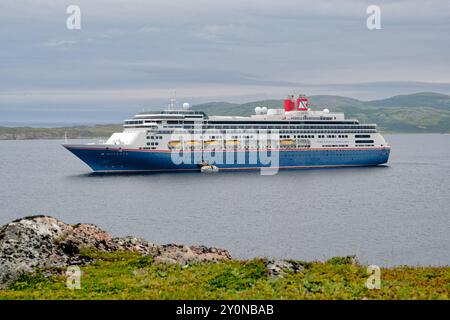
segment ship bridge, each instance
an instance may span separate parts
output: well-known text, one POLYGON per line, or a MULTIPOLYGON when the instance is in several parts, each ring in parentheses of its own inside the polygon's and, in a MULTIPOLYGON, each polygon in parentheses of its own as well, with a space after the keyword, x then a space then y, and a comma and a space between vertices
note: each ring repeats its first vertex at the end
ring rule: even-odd
POLYGON ((192 121, 203 121, 204 119, 208 119, 207 115, 203 112, 199 111, 185 110, 167 110, 163 111, 147 111, 139 113, 132 118, 124 121, 124 127, 151 127, 163 123, 172 123, 185 120, 192 121))

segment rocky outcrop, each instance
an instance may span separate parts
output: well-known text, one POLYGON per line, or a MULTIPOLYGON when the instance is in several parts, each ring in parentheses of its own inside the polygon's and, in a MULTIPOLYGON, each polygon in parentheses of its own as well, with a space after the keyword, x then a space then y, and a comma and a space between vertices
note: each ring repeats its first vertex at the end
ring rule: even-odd
POLYGON ((30 272, 37 268, 60 267, 89 263, 93 260, 80 254, 80 250, 84 248, 91 248, 102 251, 111 252, 122 250, 137 252, 143 255, 154 257, 155 263, 171 263, 188 264, 209 261, 216 261, 232 259, 230 255, 226 250, 201 246, 190 246, 170 244, 166 245, 158 245, 150 243, 146 240, 132 237, 114 238, 109 234, 96 226, 91 224, 84 224, 70 225, 49 216, 33 216, 20 219, 0 227, 0 289, 4 288, 18 277, 21 273, 30 272))
POLYGON ((222 260, 227 260, 232 259, 230 255, 227 250, 216 248, 210 248, 203 246, 191 246, 171 244, 163 245, 158 247, 158 252, 155 258, 155 263, 169 263, 188 264, 200 262, 216 262, 222 260))
POLYGON ((297 261, 285 260, 264 260, 265 264, 268 271, 269 276, 276 277, 281 277, 289 273, 296 273, 303 272, 305 269, 303 265, 301 263, 297 261))
POLYGON ((158 251, 160 246, 149 242, 144 239, 128 236, 129 237, 113 238, 112 240, 111 247, 115 250, 120 250, 131 251, 139 253, 146 256, 152 256, 154 257, 158 255, 158 251))

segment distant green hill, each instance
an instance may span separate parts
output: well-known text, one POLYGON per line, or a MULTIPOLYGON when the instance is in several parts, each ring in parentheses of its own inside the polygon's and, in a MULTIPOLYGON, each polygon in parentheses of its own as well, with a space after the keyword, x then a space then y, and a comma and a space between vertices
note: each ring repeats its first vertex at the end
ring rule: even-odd
POLYGON ((400 95, 385 99, 366 102, 372 106, 395 107, 399 107, 403 106, 410 107, 427 107, 445 109, 449 110, 450 106, 450 96, 442 94, 429 92, 422 92, 424 93, 419 93, 407 95, 400 95))
MULTIPOLYGON (((348 118, 357 118, 363 123, 376 123, 382 131, 394 132, 423 133, 450 133, 450 96, 442 94, 425 92, 415 94, 395 96, 387 99, 370 101, 363 101, 347 97, 328 95, 318 95, 309 97, 312 109, 319 109, 327 108, 334 112, 344 112, 348 118)), ((222 102, 214 102, 201 104, 193 106, 193 110, 201 110, 210 115, 239 115, 246 116, 254 114, 254 108, 258 106, 265 106, 269 108, 281 108, 284 102, 281 100, 266 100, 237 104, 222 102)))
POLYGON ((76 126, 68 127, 46 128, 18 127, 0 127, 0 140, 17 140, 40 139, 64 139, 65 136, 70 139, 81 138, 103 138, 111 136, 113 132, 119 132, 123 129, 121 125, 97 125, 95 126, 76 126))

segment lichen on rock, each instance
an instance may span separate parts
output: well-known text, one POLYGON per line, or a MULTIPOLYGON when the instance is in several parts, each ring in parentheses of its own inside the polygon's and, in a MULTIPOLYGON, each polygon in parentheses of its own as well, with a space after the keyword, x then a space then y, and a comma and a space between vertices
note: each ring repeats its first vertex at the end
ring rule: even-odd
POLYGON ((298 273, 302 272, 306 269, 305 268, 301 263, 301 262, 289 260, 277 260, 271 259, 269 260, 265 259, 264 262, 268 271, 269 276, 274 277, 281 277, 289 273, 298 273))
POLYGON ((89 248, 105 252, 111 252, 122 250, 136 252, 143 255, 153 257, 156 263, 172 263, 187 264, 208 261, 230 260, 231 256, 226 250, 201 246, 191 246, 170 244, 166 245, 157 245, 140 238, 130 237, 114 238, 108 233, 93 224, 82 224, 70 225, 49 216, 40 215, 19 219, 0 227, 0 289, 4 289, 17 278, 20 274, 30 272, 38 268, 63 267, 89 263, 93 259, 80 254, 82 249, 89 248))

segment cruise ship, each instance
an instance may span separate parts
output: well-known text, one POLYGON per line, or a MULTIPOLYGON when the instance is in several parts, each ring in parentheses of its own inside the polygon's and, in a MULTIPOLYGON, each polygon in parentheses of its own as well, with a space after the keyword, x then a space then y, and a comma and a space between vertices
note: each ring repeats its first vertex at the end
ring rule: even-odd
POLYGON ((327 109, 317 110, 309 105, 306 95, 289 95, 284 100, 284 104, 278 109, 261 106, 255 108, 255 114, 248 116, 209 116, 203 112, 191 110, 188 103, 184 103, 179 109, 172 100, 166 110, 142 112, 123 122, 123 132, 114 133, 107 141, 82 144, 67 144, 62 145, 83 161, 95 172, 150 172, 173 171, 201 171, 206 168, 211 168, 215 171, 226 170, 284 169, 382 165, 388 162, 390 147, 378 130, 376 124, 361 124, 357 119, 346 119, 343 113, 334 113, 327 109))

